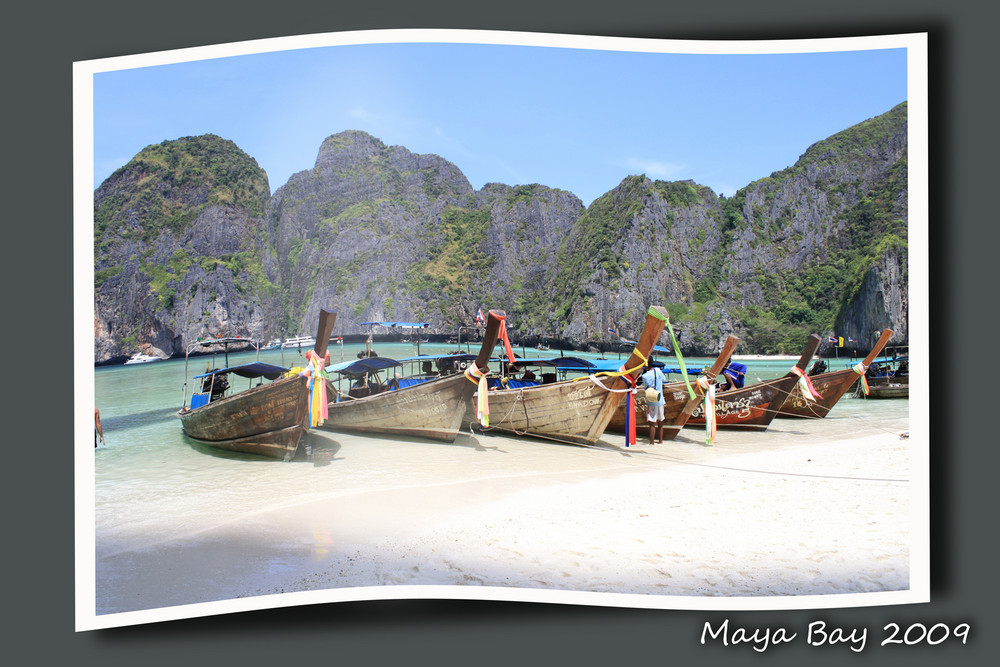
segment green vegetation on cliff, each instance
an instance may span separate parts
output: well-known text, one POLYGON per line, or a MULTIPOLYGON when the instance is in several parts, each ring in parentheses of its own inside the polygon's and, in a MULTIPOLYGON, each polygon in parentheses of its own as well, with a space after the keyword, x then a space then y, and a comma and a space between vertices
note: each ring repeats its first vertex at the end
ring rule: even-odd
POLYGON ((412 264, 406 271, 408 289, 412 293, 430 292, 439 294, 446 301, 454 299, 467 292, 473 276, 484 276, 495 260, 482 249, 490 219, 490 209, 470 209, 450 206, 442 213, 440 226, 425 238, 435 238, 434 245, 428 247, 428 256, 426 260, 412 264))
POLYGON ((117 238, 151 243, 165 231, 177 234, 184 232, 207 206, 224 205, 242 208, 252 216, 262 216, 270 193, 266 175, 256 162, 230 141, 211 135, 184 138, 146 147, 129 163, 115 172, 106 183, 108 190, 95 207, 95 241, 99 247, 108 227, 114 227, 117 238))

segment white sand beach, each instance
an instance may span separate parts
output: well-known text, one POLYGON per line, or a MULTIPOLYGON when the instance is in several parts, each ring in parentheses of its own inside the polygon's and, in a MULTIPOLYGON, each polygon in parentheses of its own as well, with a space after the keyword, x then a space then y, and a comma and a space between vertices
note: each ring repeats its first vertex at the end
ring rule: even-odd
POLYGON ((178 470, 169 497, 135 488, 129 499, 118 499, 114 516, 97 514, 97 590, 98 614, 299 591, 404 585, 437 585, 680 596, 794 596, 905 590, 909 587, 911 524, 911 445, 905 408, 884 416, 870 401, 844 399, 859 406, 838 407, 826 420, 778 420, 764 433, 720 432, 714 445, 705 445, 703 431, 685 428, 676 441, 625 448, 622 435, 606 434, 597 447, 581 447, 510 437, 461 434, 454 445, 325 433, 310 434, 317 462, 276 463, 218 458, 190 449, 198 467, 228 468, 226 481, 210 489, 178 470))

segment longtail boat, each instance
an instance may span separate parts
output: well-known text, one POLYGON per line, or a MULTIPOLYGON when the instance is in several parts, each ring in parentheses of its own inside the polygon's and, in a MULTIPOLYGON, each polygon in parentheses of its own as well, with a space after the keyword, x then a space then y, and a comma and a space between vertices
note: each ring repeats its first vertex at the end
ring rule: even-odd
MULTIPOLYGON (((319 427, 325 430, 369 434, 384 434, 396 436, 413 436, 452 443, 456 439, 466 405, 477 390, 479 376, 488 373, 490 356, 505 324, 505 313, 491 310, 488 315, 486 328, 479 352, 474 361, 462 372, 456 372, 433 378, 395 378, 391 381, 368 386, 361 397, 352 396, 350 392, 341 392, 328 380, 328 390, 333 398, 328 404, 328 417, 319 427)), ((381 364, 383 369, 398 366, 398 362, 380 357, 368 357, 355 363, 365 362, 374 368, 381 364)))
MULTIPOLYGON (((714 401, 716 426, 720 428, 760 431, 766 430, 789 395, 803 378, 807 367, 821 341, 818 335, 811 335, 799 360, 787 374, 775 379, 764 381, 718 393, 714 401)), ((703 405, 698 403, 684 427, 705 427, 706 424, 703 405)))
MULTIPOLYGON (((735 336, 729 336, 721 352, 713 364, 698 382, 692 384, 696 396, 692 397, 685 382, 664 383, 662 393, 665 401, 662 434, 663 440, 673 440, 688 421, 694 411, 705 399, 707 383, 714 382, 715 378, 719 375, 734 352, 739 339, 735 336)), ((646 418, 647 407, 643 392, 636 392, 633 404, 637 435, 649 435, 649 426, 646 418)), ((623 402, 612 418, 607 430, 622 433, 626 432, 628 402, 623 402)))
MULTIPOLYGON (((222 348, 226 362, 223 368, 210 370, 194 378, 198 390, 192 392, 190 404, 182 407, 178 412, 184 433, 192 439, 215 448, 261 455, 288 461, 294 457, 303 434, 309 429, 309 399, 308 380, 301 374, 289 375, 290 369, 257 361, 231 366, 227 363, 230 349, 252 347, 252 342, 245 338, 214 338, 196 342, 188 347, 185 365, 185 379, 191 351, 217 351, 222 348), (230 394, 230 377, 240 377, 250 380, 250 388, 230 394)), ((324 356, 337 313, 321 309, 319 330, 314 349, 315 355, 324 356)), ((185 380, 182 402, 186 404, 187 384, 185 380)))
POLYGON ((865 375, 869 390, 865 397, 878 399, 889 398, 908 398, 909 378, 909 365, 908 346, 901 346, 887 349, 884 357, 873 360, 865 375))
POLYGON ((861 377, 865 375, 872 363, 888 342, 894 331, 886 328, 867 356, 854 367, 810 376, 811 381, 816 391, 822 398, 807 399, 801 392, 793 392, 778 411, 777 417, 806 418, 824 418, 845 393, 849 391, 861 377))
POLYGON ((663 331, 668 319, 667 311, 659 306, 651 306, 648 311, 643 331, 630 356, 618 372, 603 380, 596 376, 487 391, 488 420, 479 419, 476 405, 471 400, 466 408, 463 428, 482 433, 499 432, 521 436, 532 436, 571 444, 588 445, 597 441, 603 434, 632 381, 643 371, 650 352, 663 331))

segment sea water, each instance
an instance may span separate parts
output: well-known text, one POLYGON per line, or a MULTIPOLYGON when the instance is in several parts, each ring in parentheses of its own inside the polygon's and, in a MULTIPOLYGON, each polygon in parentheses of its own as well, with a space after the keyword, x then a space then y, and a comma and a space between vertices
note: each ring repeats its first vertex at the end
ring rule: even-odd
MULTIPOLYGON (((98 613, 133 610, 148 605, 144 598, 126 599, 134 578, 143 575, 141 554, 210 535, 215 540, 238 534, 233 555, 257 552, 263 571, 283 568, 282 552, 303 547, 278 543, 266 534, 248 544, 237 527, 251 516, 326 498, 475 481, 475 494, 491 494, 490 479, 523 477, 526 484, 541 483, 554 471, 599 472, 610 465, 643 466, 618 434, 606 434, 594 447, 577 447, 503 436, 460 434, 455 444, 435 443, 417 439, 352 436, 314 430, 304 437, 317 456, 286 462, 207 447, 184 436, 176 411, 190 398, 192 376, 204 371, 211 358, 199 357, 94 369, 95 401, 100 411, 106 443, 94 448, 94 528, 98 613)), ((765 433, 720 432, 712 448, 703 447, 704 432, 685 428, 674 442, 659 447, 650 457, 687 457, 778 448, 798 442, 855 437, 876 432, 905 433, 909 427, 908 399, 870 400, 846 395, 825 420, 775 420, 765 433)), ((153 606, 232 596, 224 575, 232 569, 220 565, 219 574, 196 591, 162 592, 153 606)), ((748 366, 747 383, 782 376, 795 362, 790 359, 743 359, 748 366)), ((297 350, 259 352, 259 360, 290 367, 304 365, 305 359, 297 350)), ((412 343, 378 343, 373 346, 380 355, 398 359, 418 354, 412 343)), ((355 359, 364 345, 332 345, 330 362, 355 359)), ((455 351, 457 345, 422 343, 420 354, 437 354, 455 351)), ((528 357, 560 356, 559 350, 516 349, 517 355, 528 357)), ((256 352, 229 354, 230 365, 258 359, 256 352)), ((317 534, 307 548, 325 552, 328 538, 317 534)), ((851 359, 827 360, 831 371, 847 367, 851 359)), ((688 368, 701 368, 713 359, 684 359, 688 368)), ((602 354, 566 351, 565 355, 595 359, 602 354)), ((660 355, 667 366, 677 366, 674 356, 660 355)), ((603 355, 624 361, 628 352, 603 355)))

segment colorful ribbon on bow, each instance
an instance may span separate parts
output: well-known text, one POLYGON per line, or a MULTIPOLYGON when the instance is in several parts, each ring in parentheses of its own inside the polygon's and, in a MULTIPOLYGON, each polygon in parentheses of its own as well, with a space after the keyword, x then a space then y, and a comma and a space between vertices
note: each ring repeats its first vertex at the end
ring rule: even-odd
POLYGON ((816 390, 809 377, 804 371, 797 366, 793 366, 791 370, 794 374, 798 375, 799 379, 797 385, 806 401, 811 401, 824 398, 816 390))
POLYGON ((665 326, 670 336, 674 352, 691 399, 696 399, 696 394, 689 380, 683 357, 668 318, 665 319, 665 326))
POLYGON ((315 427, 323 424, 328 417, 328 405, 326 388, 328 376, 325 367, 329 364, 330 356, 328 351, 322 360, 314 350, 307 350, 305 355, 307 360, 307 367, 299 374, 307 378, 307 387, 309 391, 309 404, 310 426, 315 427))
POLYGON ((716 385, 706 377, 697 379, 697 383, 704 391, 705 398, 704 403, 704 413, 706 425, 706 445, 713 445, 717 428, 715 402, 716 385))
POLYGON ((478 385, 477 400, 477 418, 483 427, 489 427, 489 411, 487 377, 487 373, 480 370, 474 361, 465 371, 466 378, 478 385))
POLYGON ((625 412, 626 418, 625 431, 626 439, 625 446, 636 445, 636 428, 637 424, 636 407, 634 395, 635 388, 637 383, 629 374, 624 377, 629 386, 629 390, 626 396, 626 408, 625 412))
POLYGON ((866 375, 867 369, 863 363, 860 362, 851 369, 861 376, 861 381, 865 396, 869 396, 869 386, 866 375))

